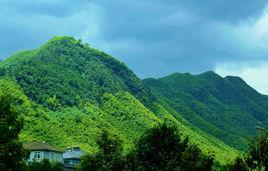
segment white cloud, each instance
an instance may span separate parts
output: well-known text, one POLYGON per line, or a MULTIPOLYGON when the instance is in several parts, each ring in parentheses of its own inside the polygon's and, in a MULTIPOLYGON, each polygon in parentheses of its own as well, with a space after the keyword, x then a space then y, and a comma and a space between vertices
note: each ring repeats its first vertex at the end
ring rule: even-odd
POLYGON ((268 9, 264 11, 262 16, 257 20, 248 20, 248 21, 243 23, 234 29, 234 34, 235 34, 240 38, 241 42, 243 42, 247 45, 252 46, 250 47, 264 49, 268 48, 268 9))
POLYGON ((224 77, 230 75, 234 76, 238 76, 245 80, 248 84, 259 92, 263 94, 264 94, 268 95, 268 62, 253 62, 249 63, 228 63, 217 65, 215 69, 215 72, 224 77))
POLYGON ((251 18, 242 22, 234 24, 235 23, 214 23, 215 25, 211 27, 215 29, 216 29, 216 33, 219 34, 219 39, 225 43, 223 44, 228 44, 232 50, 235 50, 240 53, 242 59, 251 59, 258 58, 259 60, 267 57, 266 55, 268 52, 268 6, 258 18, 251 18))
POLYGON ((228 57, 228 59, 222 61, 215 66, 215 72, 222 76, 232 75, 233 76, 238 76, 245 80, 248 84, 261 93, 268 95, 268 55, 267 57, 268 49, 268 7, 259 18, 252 18, 248 20, 235 25, 225 24, 218 24, 217 28, 220 34, 221 40, 225 40, 224 44, 230 44, 230 50, 236 50, 240 57, 235 57, 232 59, 228 57), (242 62, 240 61, 245 60, 242 62))

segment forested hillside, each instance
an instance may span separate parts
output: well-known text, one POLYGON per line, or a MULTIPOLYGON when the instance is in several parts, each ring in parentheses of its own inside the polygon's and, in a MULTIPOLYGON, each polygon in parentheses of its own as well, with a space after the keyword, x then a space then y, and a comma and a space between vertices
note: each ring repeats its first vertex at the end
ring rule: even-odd
MULTIPOLYGON (((1 62, 0 67, 0 93, 8 94, 14 98, 13 105, 16 110, 24 116, 25 124, 19 139, 24 142, 31 141, 45 141, 53 145, 63 148, 76 145, 90 153, 95 153, 99 150, 96 144, 97 135, 103 128, 107 128, 122 140, 125 153, 133 148, 134 143, 146 130, 163 121, 168 120, 178 125, 182 134, 190 137, 190 141, 196 144, 206 153, 214 154, 217 160, 223 163, 235 157, 240 152, 222 142, 219 138, 236 147, 241 144, 245 143, 245 135, 254 134, 253 127, 257 117, 262 118, 262 111, 256 111, 256 116, 245 112, 245 122, 249 123, 249 127, 237 134, 235 128, 229 132, 231 125, 224 120, 237 116, 230 112, 220 113, 221 108, 218 104, 218 113, 212 113, 209 107, 200 108, 206 103, 196 103, 196 108, 202 109, 202 115, 196 114, 194 110, 189 107, 190 101, 196 101, 206 95, 210 96, 209 92, 200 95, 182 99, 168 99, 174 90, 165 87, 167 83, 162 83, 158 85, 167 96, 157 93, 158 88, 151 86, 145 81, 147 88, 143 83, 125 64, 102 52, 93 48, 79 40, 69 37, 55 37, 38 49, 19 52, 1 62), (226 124, 220 129, 220 124, 226 124), (222 118, 222 122, 217 121, 222 118)), ((186 92, 187 86, 176 93, 189 96, 186 92)), ((228 110, 231 106, 227 107, 228 102, 224 105, 228 110)), ((198 86, 203 87, 201 81, 198 86)), ((213 84, 208 85, 212 87, 217 84, 213 84)), ((265 104, 265 98, 261 103, 265 104)), ((239 113, 241 110, 235 108, 239 113)), ((160 80, 150 80, 154 82, 160 80)), ((216 103, 221 103, 214 99, 216 103)))
POLYGON ((58 105, 65 106, 72 106, 76 105, 81 101, 89 101, 100 102, 100 96, 105 93, 115 93, 121 91, 128 91, 146 105, 147 104, 154 100, 154 96, 146 91, 141 81, 122 63, 102 52, 92 48, 70 37, 55 37, 40 48, 32 51, 25 51, 17 53, 11 58, 9 58, 1 63, 1 75, 13 76, 29 98, 37 103, 54 110, 58 105), (53 103, 57 100, 57 104, 53 103))
POLYGON ((166 77, 158 79, 146 79, 143 81, 146 86, 151 89, 156 96, 161 99, 176 111, 182 115, 185 119, 202 130, 222 140, 229 145, 242 150, 247 148, 247 143, 251 136, 257 133, 255 126, 261 122, 264 125, 268 125, 268 97, 260 94, 245 83, 241 78, 230 76, 223 78, 211 71, 198 75, 184 74, 176 73, 166 77))

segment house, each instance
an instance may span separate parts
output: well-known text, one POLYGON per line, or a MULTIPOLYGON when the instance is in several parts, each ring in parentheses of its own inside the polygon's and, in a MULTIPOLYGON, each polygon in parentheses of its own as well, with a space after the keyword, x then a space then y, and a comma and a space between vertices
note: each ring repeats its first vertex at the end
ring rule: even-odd
POLYGON ((80 148, 76 146, 77 147, 68 147, 64 153, 63 154, 63 164, 65 168, 74 169, 75 169, 78 164, 79 164, 80 160, 80 158, 84 153, 80 148))
POLYGON ((55 147, 53 147, 48 144, 44 142, 29 142, 31 143, 27 143, 23 144, 24 149, 28 150, 30 151, 30 155, 28 161, 31 162, 36 161, 38 162, 44 160, 42 159, 47 159, 50 161, 55 161, 61 163, 63 162, 63 151, 55 147))

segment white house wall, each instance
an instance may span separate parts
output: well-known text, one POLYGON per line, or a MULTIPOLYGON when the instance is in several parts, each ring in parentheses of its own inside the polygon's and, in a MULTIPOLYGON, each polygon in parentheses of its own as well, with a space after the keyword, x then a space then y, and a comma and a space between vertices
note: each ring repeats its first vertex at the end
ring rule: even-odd
POLYGON ((64 154, 55 152, 47 151, 45 152, 44 153, 44 158, 46 158, 52 161, 57 161, 61 163, 63 162, 63 155, 64 154))
POLYGON ((42 161, 44 159, 49 159, 49 161, 56 161, 62 163, 63 161, 63 154, 61 153, 49 151, 31 151, 30 156, 28 160, 28 161, 33 162, 34 160, 38 162, 42 161), (40 158, 39 159, 35 158, 34 158, 36 153, 39 153, 40 158))

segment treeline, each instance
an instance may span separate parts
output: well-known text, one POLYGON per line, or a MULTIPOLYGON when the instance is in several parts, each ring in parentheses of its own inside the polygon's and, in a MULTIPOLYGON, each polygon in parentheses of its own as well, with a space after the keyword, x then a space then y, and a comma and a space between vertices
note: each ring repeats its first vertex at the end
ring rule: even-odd
POLYGON ((127 154, 124 154, 122 150, 122 143, 116 135, 111 135, 105 130, 101 133, 97 142, 100 151, 94 155, 87 155, 82 157, 82 161, 77 169, 82 171, 93 170, 163 170, 198 170, 203 171, 211 170, 213 165, 213 156, 203 154, 201 150, 197 146, 190 143, 188 138, 181 138, 178 129, 171 123, 166 122, 151 129, 137 141, 135 148, 127 154))
MULTIPOLYGON (((136 144, 135 148, 127 154, 123 154, 123 148, 122 141, 117 136, 110 133, 106 130, 102 131, 97 141, 99 152, 93 155, 87 155, 82 157, 81 164, 78 166, 79 170, 175 170, 186 170, 190 168, 193 170, 210 170, 213 164, 213 157, 203 154, 197 146, 190 144, 188 138, 182 139, 175 125, 166 122, 147 131, 136 144)), ((0 170, 10 171, 17 170, 33 171, 36 170, 59 170, 61 169, 58 164, 53 164, 45 160, 39 163, 35 162, 26 164, 26 160, 29 154, 23 150, 22 145, 18 140, 18 135, 23 126, 23 120, 13 108, 12 105, 12 99, 8 96, 0 94, 0 131, 1 135, 0 154, 0 170)))
MULTIPOLYGON (((100 150, 95 154, 89 154, 82 157, 81 162, 77 169, 81 171, 94 170, 179 170, 187 171, 190 170, 213 170, 214 159, 212 154, 205 154, 195 145, 190 143, 187 137, 182 137, 177 127, 172 122, 166 121, 148 130, 135 144, 135 147, 126 154, 123 150, 122 142, 118 136, 113 134, 106 130, 103 130, 100 134, 97 143, 100 150)), ((41 171, 43 170, 50 171, 64 170, 59 163, 52 163, 47 160, 40 162, 26 163, 26 160, 29 154, 23 150, 22 145, 18 140, 18 135, 23 126, 23 119, 12 107, 11 103, 12 99, 10 97, 0 94, 0 170, 11 171, 21 170, 24 171, 41 171)), ((250 147, 249 153, 244 157, 239 157, 233 162, 225 166, 223 166, 219 169, 234 171, 243 170, 268 170, 268 133, 264 133, 254 141, 250 147)))
POLYGON ((123 154, 122 149, 122 143, 116 135, 110 135, 106 129, 101 133, 97 142, 100 150, 96 155, 87 155, 82 157, 82 161, 78 167, 78 170, 82 171, 93 170, 153 170, 151 171, 160 170, 198 171, 220 170, 227 171, 248 171, 252 170, 257 171, 268 171, 268 133, 264 131, 260 134, 260 136, 252 140, 248 153, 243 156, 239 156, 233 161, 225 165, 215 165, 213 155, 209 154, 205 154, 195 145, 190 143, 187 137, 183 139, 179 133, 179 131, 175 125, 168 122, 163 123, 151 129, 137 141, 135 148, 129 154, 123 154))

